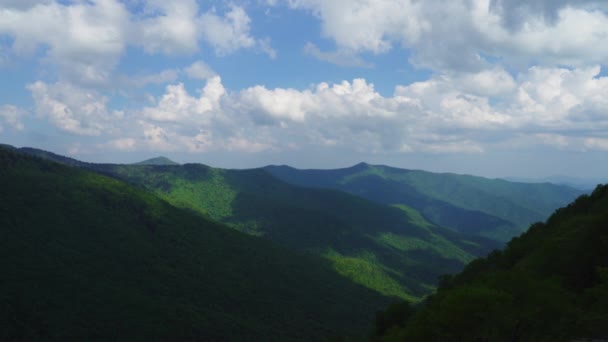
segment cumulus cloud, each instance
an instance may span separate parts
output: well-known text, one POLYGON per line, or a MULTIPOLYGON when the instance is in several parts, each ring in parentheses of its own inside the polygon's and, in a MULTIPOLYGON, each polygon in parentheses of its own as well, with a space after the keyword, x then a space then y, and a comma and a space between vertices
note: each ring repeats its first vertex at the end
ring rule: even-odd
POLYGON ((608 5, 604 1, 592 0, 579 0, 575 2, 570 0, 492 0, 490 3, 490 9, 499 13, 505 26, 513 30, 521 29, 526 23, 527 18, 534 17, 549 24, 555 24, 559 18, 559 11, 565 7, 573 6, 585 8, 589 10, 599 9, 603 8, 608 10, 608 5))
POLYGON ((332 39, 336 44, 338 51, 384 53, 400 45, 413 50, 412 62, 417 65, 443 71, 477 71, 489 66, 488 57, 494 56, 524 69, 531 64, 580 66, 602 63, 608 56, 608 6, 602 1, 545 1, 459 0, 453 1, 373 0, 348 1, 288 0, 287 5, 292 8, 310 11, 319 17, 323 36, 332 39))
POLYGON ((146 107, 142 112, 144 116, 155 121, 159 121, 188 123, 193 122, 205 124, 209 122, 214 114, 218 111, 220 98, 224 95, 225 90, 218 75, 208 80, 207 84, 200 92, 200 97, 194 97, 189 94, 182 83, 174 85, 167 86, 165 94, 160 99, 156 107, 146 107))
POLYGON ((322 82, 306 89, 251 87, 232 92, 226 90, 219 76, 208 77, 200 90, 192 92, 182 83, 170 84, 151 106, 125 114, 111 112, 106 108, 107 98, 96 93, 64 84, 35 83, 29 86, 36 102, 36 111, 64 131, 87 135, 103 134, 109 138, 103 147, 125 151, 140 150, 201 152, 210 151, 225 151, 254 152, 319 148, 344 149, 367 154, 436 153, 483 153, 496 147, 517 148, 540 145, 562 150, 603 150, 607 145, 604 137, 608 135, 608 78, 599 76, 601 69, 597 66, 577 69, 532 67, 514 77, 499 67, 472 73, 438 74, 427 80, 396 87, 393 96, 383 96, 364 78, 332 84, 322 82), (121 117, 121 129, 112 128, 111 118, 121 117))
POLYGON ((256 39, 251 36, 250 29, 251 20, 244 8, 231 3, 228 11, 222 15, 218 14, 215 8, 201 15, 200 20, 202 37, 214 48, 217 55, 222 56, 232 53, 239 49, 256 47, 273 59, 276 58, 277 52, 271 47, 270 38, 256 39))
MULTIPOLYGON (((116 75, 119 62, 128 47, 136 46, 149 54, 190 55, 209 47, 220 57, 246 48, 276 57, 270 38, 256 37, 246 8, 233 3, 205 9, 198 0, 162 1, 136 1, 137 7, 118 0, 73 1, 69 2, 0 0, 0 35, 10 37, 0 49, 0 64, 13 56, 37 58, 58 70, 58 75, 28 85, 38 115, 63 131, 78 135, 99 136, 103 147, 118 150, 240 151, 247 152, 324 147, 368 153, 484 153, 496 145, 516 147, 533 144, 573 150, 606 150, 608 131, 608 77, 602 76, 601 67, 608 58, 608 5, 599 1, 554 1, 458 0, 454 1, 376 0, 345 1, 296 0, 282 1, 289 8, 307 11, 320 19, 322 37, 336 42, 333 50, 322 50, 312 42, 303 44, 303 53, 324 61, 345 66, 366 67, 373 66, 360 57, 364 54, 369 59, 397 48, 407 48, 413 64, 435 71, 429 78, 396 87, 393 95, 382 95, 369 80, 361 78, 335 83, 320 82, 304 89, 256 85, 241 89, 226 90, 219 75, 201 59, 189 65, 124 77, 116 75), (144 108, 127 105, 124 111, 110 109, 111 97, 129 87, 141 88, 151 84, 166 85, 161 95, 153 96, 144 108), (189 87, 201 80, 200 90, 189 87), (188 82, 180 82, 183 75, 189 78, 188 82)), ((0 125, 21 130, 25 112, 16 106, 0 106, 0 125)), ((281 1, 257 1, 265 6, 279 6, 281 1)))
POLYGON ((167 54, 194 53, 198 48, 198 6, 195 0, 166 1, 156 0, 151 0, 146 3, 146 11, 157 14, 158 15, 143 19, 140 23, 138 32, 141 36, 141 42, 145 50, 150 53, 161 52, 167 54))
POLYGON ((21 119, 27 115, 27 111, 23 109, 13 105, 0 105, 0 133, 4 129, 2 125, 7 125, 17 130, 21 130, 25 128, 21 120, 21 119))
POLYGON ((24 56, 32 55, 39 46, 46 47, 48 56, 51 62, 60 68, 63 73, 75 80, 80 80, 86 83, 98 83, 107 81, 110 71, 116 64, 125 47, 126 41, 125 31, 128 24, 129 14, 122 4, 114 0, 99 0, 92 3, 80 2, 69 5, 64 5, 54 2, 40 2, 34 6, 0 7, 0 34, 7 34, 13 37, 12 49, 16 54, 24 56))
POLYGON ((112 122, 123 117, 123 111, 112 111, 107 108, 108 98, 99 94, 94 91, 81 88, 69 83, 63 83, 47 84, 40 81, 27 85, 27 88, 31 93, 35 103, 36 111, 39 117, 48 119, 54 126, 63 131, 79 135, 99 135, 103 133, 110 133, 112 128, 112 122))
MULTIPOLYGON (((116 67, 128 46, 139 46, 149 54, 186 55, 199 51, 201 42, 206 42, 220 55, 230 54, 240 49, 255 48, 275 59, 276 51, 271 47, 270 38, 254 38, 250 32, 251 20, 244 8, 233 4, 226 13, 218 14, 214 8, 202 13, 196 0, 163 1, 151 0, 144 2, 142 12, 130 12, 125 3, 117 0, 103 0, 67 2, 51 1, 23 1, 1 0, 0 5, 0 36, 10 36, 10 51, 19 57, 37 58, 41 50, 45 56, 44 61, 56 67, 62 80, 87 86, 107 86, 112 83, 116 67)), ((9 55, 1 49, 0 54, 0 63, 5 63, 9 55)))
POLYGON ((477 73, 462 73, 450 75, 438 75, 428 80, 397 87, 393 96, 385 97, 376 92, 373 85, 361 79, 335 84, 321 83, 310 89, 301 90, 280 88, 270 89, 260 86, 252 87, 230 95, 226 101, 234 111, 247 115, 257 126, 271 126, 275 135, 287 131, 301 143, 334 146, 341 145, 368 152, 462 152, 477 153, 485 151, 487 146, 507 141, 516 135, 531 135, 536 139, 560 136, 575 138, 558 140, 559 146, 579 149, 585 134, 599 135, 608 133, 608 103, 601 94, 608 91, 608 77, 599 77, 600 67, 573 69, 534 67, 514 78, 501 69, 483 70, 477 73))
POLYGON ((201 60, 195 62, 183 70, 186 72, 187 76, 193 79, 207 79, 218 75, 203 61, 199 61, 201 60))
POLYGON ((202 33, 206 40, 213 46, 219 55, 223 55, 231 53, 240 48, 247 48, 255 46, 255 39, 249 35, 250 27, 250 19, 242 7, 232 5, 229 11, 223 16, 218 15, 214 10, 206 13, 201 16, 202 33))

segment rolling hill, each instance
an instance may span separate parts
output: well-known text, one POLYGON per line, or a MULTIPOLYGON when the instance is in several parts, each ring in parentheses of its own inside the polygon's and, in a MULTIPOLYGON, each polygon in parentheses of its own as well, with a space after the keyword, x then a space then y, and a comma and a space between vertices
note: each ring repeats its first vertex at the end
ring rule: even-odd
POLYGON ((558 210, 544 223, 534 224, 526 233, 510 241, 506 249, 473 262, 461 273, 451 278, 445 278, 437 294, 433 295, 416 314, 404 304, 399 307, 393 306, 376 321, 381 325, 375 338, 385 341, 473 340, 484 341, 605 341, 608 337, 608 186, 604 185, 596 188, 591 195, 584 195, 566 207, 558 210))
POLYGON ((416 210, 426 219, 435 224, 455 229, 460 232, 482 236, 505 242, 522 232, 529 224, 546 219, 555 209, 568 203, 584 192, 569 187, 550 184, 538 184, 518 183, 472 176, 451 174, 438 174, 424 171, 400 169, 386 166, 378 166, 361 163, 349 168, 330 170, 300 170, 285 166, 269 166, 264 168, 276 177, 292 184, 309 187, 337 189, 381 203, 406 205, 416 210))
POLYGON ((199 164, 169 165, 120 165, 84 163, 39 150, 21 149, 25 153, 30 153, 103 173, 141 187, 177 206, 222 222, 238 230, 273 241, 292 250, 322 257, 330 262, 336 272, 360 284, 387 296, 394 296, 410 300, 418 300, 434 291, 439 276, 461 270, 470 260, 488 253, 500 245, 491 240, 479 237, 473 237, 429 223, 409 206, 387 206, 335 190, 305 188, 288 184, 272 176, 263 169, 245 170, 223 170, 199 164))
POLYGON ((148 192, 115 179, 23 154, 0 146, 0 268, 2 272, 0 283, 0 340, 128 340, 132 341, 167 340, 318 340, 332 335, 364 332, 374 311, 390 299, 355 284, 334 272, 328 263, 316 258, 296 254, 262 239, 243 234, 185 209, 176 208, 148 192))

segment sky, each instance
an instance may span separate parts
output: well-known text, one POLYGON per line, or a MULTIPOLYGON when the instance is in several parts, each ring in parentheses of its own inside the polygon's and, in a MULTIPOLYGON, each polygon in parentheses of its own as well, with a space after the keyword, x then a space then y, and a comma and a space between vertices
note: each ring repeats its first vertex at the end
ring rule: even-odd
POLYGON ((263 0, 208 1, 182 0, 0 0, 0 143, 40 148, 89 162, 134 162, 162 154, 179 162, 196 162, 218 167, 249 168, 272 164, 286 164, 301 168, 344 168, 362 161, 429 171, 465 173, 490 177, 542 177, 556 175, 589 178, 608 176, 608 1, 576 0, 263 0))

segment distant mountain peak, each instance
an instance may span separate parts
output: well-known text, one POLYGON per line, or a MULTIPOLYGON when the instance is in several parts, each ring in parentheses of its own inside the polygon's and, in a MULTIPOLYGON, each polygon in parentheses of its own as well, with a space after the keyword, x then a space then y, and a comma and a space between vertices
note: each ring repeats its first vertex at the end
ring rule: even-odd
POLYGON ((371 167, 373 167, 374 166, 365 162, 361 162, 351 167, 351 169, 359 170, 363 170, 367 169, 371 167))
POLYGON ((149 159, 133 164, 136 165, 181 165, 178 163, 173 161, 168 158, 163 156, 159 156, 159 157, 149 159))

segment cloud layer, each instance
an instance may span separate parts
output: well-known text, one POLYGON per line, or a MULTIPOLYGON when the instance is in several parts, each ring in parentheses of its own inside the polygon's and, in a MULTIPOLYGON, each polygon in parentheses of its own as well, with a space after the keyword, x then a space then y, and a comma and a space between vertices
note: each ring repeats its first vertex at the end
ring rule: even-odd
POLYGON ((603 1, 554 1, 458 0, 454 1, 374 0, 285 0, 249 2, 198 2, 194 0, 166 1, 155 0, 31 1, 0 0, 0 69, 15 59, 29 59, 46 70, 23 86, 32 98, 32 106, 0 103, 0 132, 28 130, 24 118, 34 117, 51 125, 56 131, 82 140, 90 149, 120 151, 256 152, 314 150, 324 148, 373 155, 399 155, 408 153, 481 155, 494 151, 536 146, 559 151, 608 151, 608 78, 604 73, 608 56, 608 5, 603 1), (396 86, 391 94, 381 94, 370 79, 355 76, 340 82, 319 81, 307 87, 265 86, 262 79, 259 84, 231 89, 222 80, 223 75, 198 57, 203 50, 220 61, 245 50, 260 53, 270 60, 281 59, 280 51, 273 45, 273 32, 257 34, 258 18, 249 13, 267 7, 266 24, 273 21, 267 11, 277 9, 313 17, 321 36, 314 40, 302 39, 298 53, 326 62, 355 70, 383 67, 373 58, 402 50, 403 65, 429 70, 429 77, 396 86), (173 66, 148 74, 126 75, 118 67, 133 48, 149 58, 167 58, 173 66), (141 96, 135 105, 124 98, 141 96))

